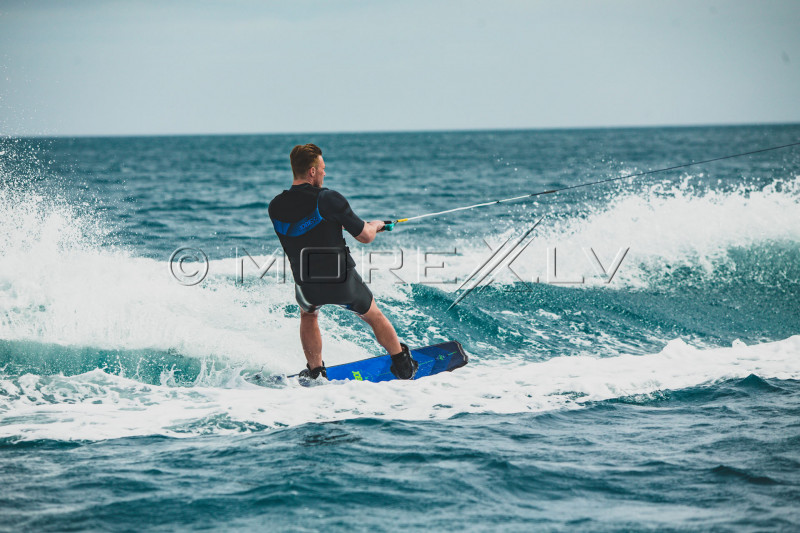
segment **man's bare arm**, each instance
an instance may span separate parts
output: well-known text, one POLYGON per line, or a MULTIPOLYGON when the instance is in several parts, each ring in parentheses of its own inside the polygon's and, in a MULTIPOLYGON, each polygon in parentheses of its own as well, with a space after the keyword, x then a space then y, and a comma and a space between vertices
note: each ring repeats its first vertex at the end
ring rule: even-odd
POLYGON ((362 231, 359 235, 355 237, 359 242, 364 243, 371 243, 375 239, 377 232, 383 231, 384 225, 384 221, 369 221, 371 222, 366 222, 362 231))

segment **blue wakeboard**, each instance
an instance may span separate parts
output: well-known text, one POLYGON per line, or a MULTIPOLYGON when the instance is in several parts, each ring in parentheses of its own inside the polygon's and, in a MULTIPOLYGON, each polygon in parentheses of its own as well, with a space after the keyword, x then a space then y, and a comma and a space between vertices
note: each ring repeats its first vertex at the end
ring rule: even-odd
MULTIPOLYGON (((410 350, 412 357, 419 363, 419 367, 413 379, 417 379, 460 368, 468 363, 468 357, 458 340, 410 350)), ((329 380, 352 380, 378 382, 396 380, 396 376, 390 371, 391 361, 390 355, 386 354, 349 363, 327 367, 327 376, 329 380)))
MULTIPOLYGON (((450 341, 444 343, 410 350, 412 357, 420 364, 413 380, 460 368, 468 363, 468 357, 459 341, 450 341)), ((390 355, 386 354, 353 362, 327 367, 327 374, 328 380, 351 380, 377 382, 389 381, 399 379, 390 371, 391 363, 390 355)), ((251 383, 264 386, 280 386, 287 379, 298 378, 298 375, 286 376, 264 375, 260 372, 245 379, 251 383)), ((301 384, 309 384, 325 380, 311 380, 300 378, 301 384)))

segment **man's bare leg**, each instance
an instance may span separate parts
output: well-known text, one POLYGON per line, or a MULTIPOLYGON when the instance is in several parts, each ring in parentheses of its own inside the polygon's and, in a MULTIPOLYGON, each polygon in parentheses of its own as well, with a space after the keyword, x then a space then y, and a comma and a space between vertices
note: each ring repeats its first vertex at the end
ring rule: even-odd
MULTIPOLYGON (((394 328, 389 321, 378 308, 373 298, 370 308, 364 315, 359 316, 371 326, 378 342, 392 355, 400 353, 402 350, 398 337, 394 328)), ((320 342, 320 351, 321 349, 321 340, 320 342)))
POLYGON ((307 313, 301 310, 300 325, 300 335, 302 347, 310 369, 314 369, 323 365, 321 353, 322 349, 322 340, 317 318, 318 312, 311 313, 307 313))

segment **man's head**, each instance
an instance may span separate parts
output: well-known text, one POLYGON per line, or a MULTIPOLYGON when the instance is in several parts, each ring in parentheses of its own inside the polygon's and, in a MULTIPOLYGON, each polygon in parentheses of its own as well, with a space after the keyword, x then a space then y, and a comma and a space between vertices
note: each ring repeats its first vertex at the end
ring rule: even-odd
POLYGON ((325 175, 325 164, 322 155, 321 149, 315 145, 310 143, 303 145, 298 145, 293 148, 290 154, 290 158, 294 181, 306 181, 315 186, 321 186, 325 175))

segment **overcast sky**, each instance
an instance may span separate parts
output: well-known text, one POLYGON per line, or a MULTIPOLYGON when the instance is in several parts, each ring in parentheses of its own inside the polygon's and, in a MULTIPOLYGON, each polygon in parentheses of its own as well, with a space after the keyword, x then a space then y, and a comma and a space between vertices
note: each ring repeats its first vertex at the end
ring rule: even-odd
POLYGON ((800 122, 800 1, 618 1, 432 0, 387 2, 346 0, 328 1, 29 1, 0 1, 0 133, 16 135, 68 135, 368 131, 800 122))

